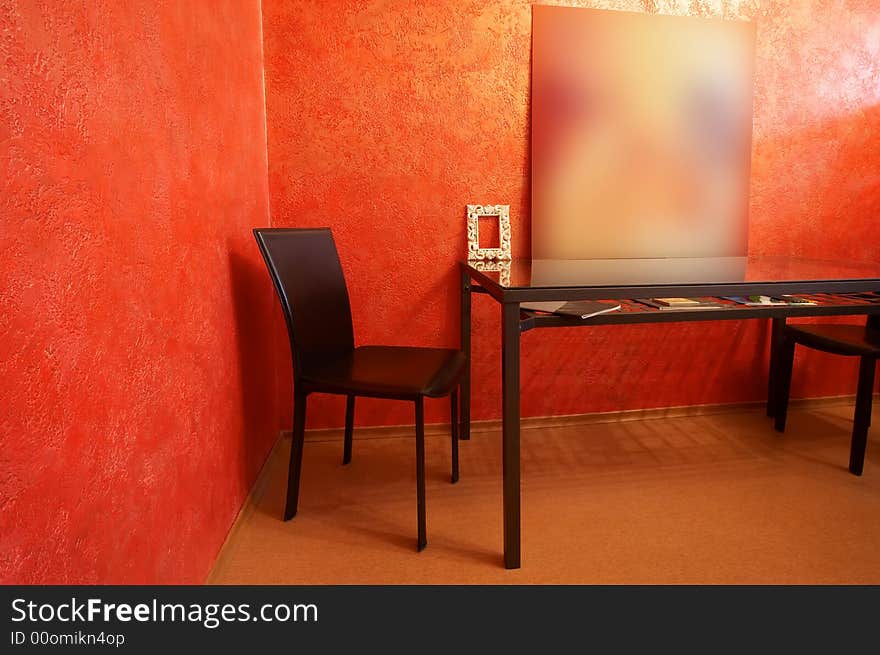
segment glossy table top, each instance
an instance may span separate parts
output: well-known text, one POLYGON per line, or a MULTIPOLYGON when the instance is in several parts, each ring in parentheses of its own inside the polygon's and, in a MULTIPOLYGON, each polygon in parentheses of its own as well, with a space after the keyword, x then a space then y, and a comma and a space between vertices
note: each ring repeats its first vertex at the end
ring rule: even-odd
POLYGON ((880 281, 880 262, 857 262, 780 257, 719 257, 713 258, 603 259, 585 260, 515 259, 506 263, 466 262, 469 268, 480 273, 504 289, 578 288, 589 287, 636 287, 757 283, 804 282, 847 280, 880 281))

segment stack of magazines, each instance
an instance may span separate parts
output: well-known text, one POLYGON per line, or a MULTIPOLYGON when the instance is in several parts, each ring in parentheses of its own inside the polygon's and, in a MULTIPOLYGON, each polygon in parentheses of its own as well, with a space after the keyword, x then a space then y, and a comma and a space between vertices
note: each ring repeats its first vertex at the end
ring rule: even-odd
POLYGON ((662 310, 690 310, 713 309, 722 309, 724 305, 719 304, 716 298, 653 298, 649 299, 635 299, 640 303, 662 310))

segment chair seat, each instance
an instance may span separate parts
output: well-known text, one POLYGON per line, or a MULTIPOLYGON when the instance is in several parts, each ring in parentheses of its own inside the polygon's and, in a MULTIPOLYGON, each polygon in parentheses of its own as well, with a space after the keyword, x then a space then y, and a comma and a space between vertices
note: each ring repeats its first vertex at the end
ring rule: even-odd
POLYGON ((798 325, 786 327, 786 334, 797 343, 819 350, 835 354, 851 356, 880 355, 880 331, 869 329, 863 326, 853 325, 798 325))
POLYGON ((317 391, 368 396, 411 398, 422 396, 435 397, 447 395, 457 383, 464 369, 466 360, 464 354, 459 350, 412 347, 381 346, 362 346, 355 349, 349 354, 303 375, 303 382, 317 391))

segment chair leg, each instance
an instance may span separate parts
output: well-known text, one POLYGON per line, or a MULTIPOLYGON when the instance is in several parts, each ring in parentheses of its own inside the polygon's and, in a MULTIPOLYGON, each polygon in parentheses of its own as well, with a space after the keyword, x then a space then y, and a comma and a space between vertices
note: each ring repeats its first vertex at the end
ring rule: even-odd
POLYGON ((868 430, 870 422, 871 409, 876 361, 875 357, 863 356, 860 362, 859 378, 853 431, 852 435, 849 471, 855 475, 861 475, 863 470, 868 430))
POLYGON ((774 405, 774 426, 777 431, 784 432, 786 424, 794 357, 796 344, 792 338, 783 338, 780 344, 777 362, 777 372, 773 379, 776 386, 776 399, 774 405))
POLYGON ((416 440, 417 496, 418 518, 418 535, 417 550, 421 551, 427 546, 426 533, 425 483, 425 455, 424 432, 424 413, 423 398, 419 397, 415 402, 416 440))
POLYGON ((307 394, 294 392, 294 406, 293 431, 288 475, 287 496, 284 517, 285 522, 292 519, 297 513, 300 480, 306 417, 306 404, 307 394))
POLYGON ((352 454, 353 428, 355 404, 355 395, 348 395, 346 403, 345 429, 344 442, 343 465, 350 463, 352 454))
POLYGON ((456 483, 459 478, 459 436, 458 413, 458 390, 456 387, 450 395, 451 417, 451 442, 452 464, 451 483, 456 483))

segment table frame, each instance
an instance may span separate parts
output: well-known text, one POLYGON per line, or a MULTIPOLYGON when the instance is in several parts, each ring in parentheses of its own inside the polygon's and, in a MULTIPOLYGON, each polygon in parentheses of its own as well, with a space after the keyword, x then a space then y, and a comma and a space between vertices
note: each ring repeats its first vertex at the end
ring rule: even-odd
POLYGON ((767 415, 773 416, 773 375, 778 346, 787 318, 836 315, 867 316, 868 325, 880 328, 880 305, 865 304, 756 307, 731 307, 715 310, 691 310, 628 312, 617 312, 601 315, 585 320, 564 316, 539 314, 521 311, 520 302, 590 300, 656 297, 686 297, 809 294, 829 294, 855 292, 880 291, 880 279, 721 283, 637 286, 523 287, 505 288, 490 274, 475 269, 466 262, 460 262, 461 330, 461 347, 467 357, 467 367, 461 382, 460 439, 470 439, 471 361, 471 323, 473 294, 486 294, 500 304, 501 314, 502 372, 502 405, 503 525, 504 562, 507 569, 521 568, 520 460, 520 339, 521 333, 538 328, 697 321, 763 319, 771 321, 771 348, 768 384, 767 415))

